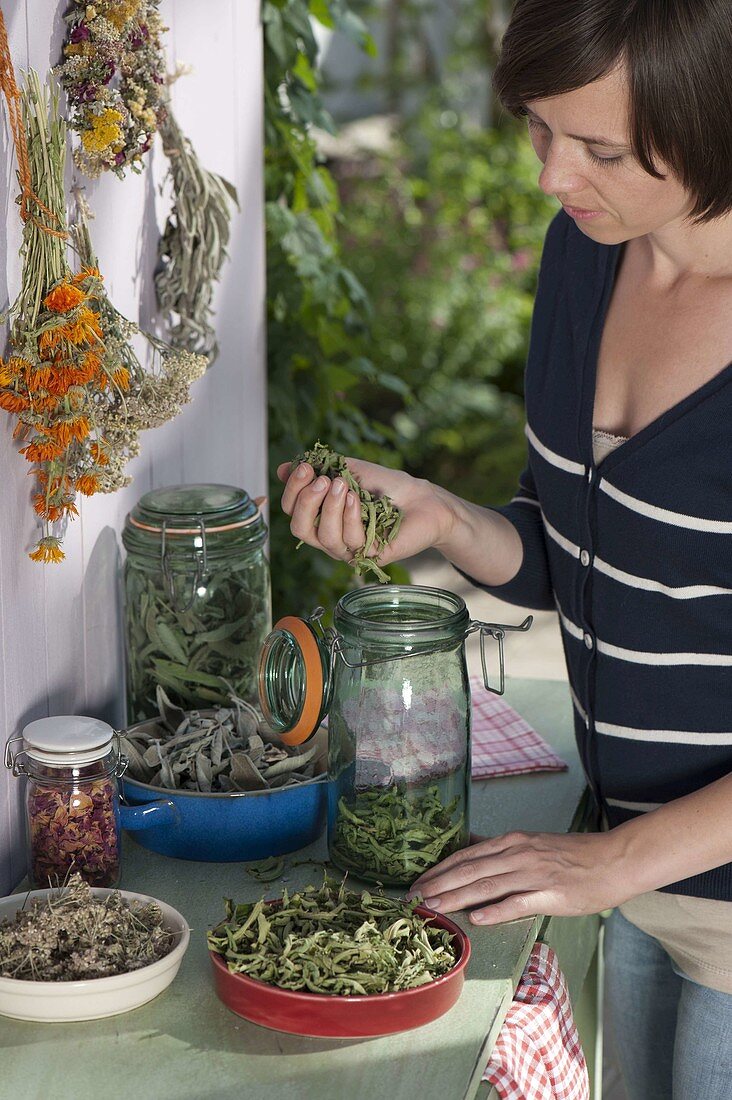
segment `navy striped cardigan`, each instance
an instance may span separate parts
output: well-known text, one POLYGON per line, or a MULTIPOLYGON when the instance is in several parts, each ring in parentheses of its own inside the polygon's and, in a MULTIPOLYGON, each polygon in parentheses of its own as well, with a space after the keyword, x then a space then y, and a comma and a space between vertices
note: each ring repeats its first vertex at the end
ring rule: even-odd
MULTIPOLYGON (((511 603, 558 609, 574 707, 577 739, 588 781, 612 826, 697 789, 732 771, 732 364, 622 445, 596 467, 593 460, 592 423, 598 349, 621 246, 602 246, 585 237, 562 211, 551 224, 544 248, 526 375, 526 401, 529 462, 514 500, 499 510, 516 526, 524 546, 524 563, 511 582, 488 590, 511 603)), ((665 887, 672 892, 732 901, 732 863, 665 887)))

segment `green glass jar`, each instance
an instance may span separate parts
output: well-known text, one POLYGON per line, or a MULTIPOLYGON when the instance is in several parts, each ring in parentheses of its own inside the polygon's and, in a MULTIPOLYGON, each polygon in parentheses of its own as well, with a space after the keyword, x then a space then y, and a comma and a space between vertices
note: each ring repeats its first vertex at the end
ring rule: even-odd
POLYGON ((270 579, 265 550, 267 529, 258 504, 243 490, 225 485, 205 484, 162 488, 145 494, 127 517, 122 537, 127 554, 125 570, 128 723, 157 716, 156 689, 160 684, 173 702, 186 710, 228 704, 231 692, 251 702, 256 699, 258 654, 271 625, 270 579))
MULTIPOLYGON (((330 861, 360 878, 392 885, 409 885, 423 872, 469 842, 469 823, 471 702, 464 641, 474 630, 499 640, 502 678, 498 689, 489 686, 484 654, 484 671, 488 690, 503 691, 503 636, 507 626, 471 622, 464 600, 448 591, 420 586, 378 586, 349 591, 336 605, 332 630, 322 631, 319 610, 308 620, 289 617, 278 622, 264 645, 260 666, 260 702, 267 720, 290 743, 303 743, 328 713, 329 741, 329 792, 328 837, 330 861)), ((528 629, 530 618, 519 629, 528 629)))

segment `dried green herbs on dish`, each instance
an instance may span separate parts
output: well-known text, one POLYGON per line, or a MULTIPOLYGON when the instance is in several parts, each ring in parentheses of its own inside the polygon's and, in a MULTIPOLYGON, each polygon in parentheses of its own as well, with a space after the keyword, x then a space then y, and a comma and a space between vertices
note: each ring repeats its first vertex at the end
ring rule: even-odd
POLYGON ((370 995, 414 988, 442 976, 457 963, 451 934, 415 913, 417 902, 405 903, 375 892, 356 893, 326 879, 320 889, 312 887, 291 895, 285 890, 280 901, 237 904, 226 900, 226 920, 208 934, 209 948, 224 958, 229 970, 286 989, 334 995, 370 995))
POLYGON ((288 748, 278 741, 261 721, 253 707, 236 697, 231 697, 232 707, 204 712, 186 712, 173 705, 163 690, 158 688, 159 721, 147 721, 145 730, 127 730, 120 740, 121 750, 129 761, 128 776, 144 783, 165 788, 209 793, 274 789, 309 781, 324 772, 325 746, 319 738, 305 749, 288 748))

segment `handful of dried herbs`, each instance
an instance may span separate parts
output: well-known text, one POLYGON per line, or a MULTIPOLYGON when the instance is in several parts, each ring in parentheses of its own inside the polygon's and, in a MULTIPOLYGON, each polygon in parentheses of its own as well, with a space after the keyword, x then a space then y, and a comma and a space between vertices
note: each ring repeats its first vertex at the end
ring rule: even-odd
POLYGON ((443 802, 436 784, 420 792, 410 791, 406 785, 400 784, 389 788, 376 788, 360 792, 351 802, 342 796, 338 802, 331 856, 339 867, 378 881, 408 884, 442 859, 467 843, 464 812, 454 819, 461 797, 457 794, 447 805, 443 802))
POLYGON ((351 562, 358 577, 372 572, 380 583, 389 583, 390 577, 377 563, 378 555, 397 537, 403 514, 385 494, 375 499, 370 492, 360 486, 348 468, 345 457, 318 441, 311 448, 291 461, 293 470, 302 462, 308 462, 314 469, 316 476, 326 476, 333 480, 339 477, 343 479, 351 490, 358 494, 361 504, 361 519, 366 531, 366 539, 364 545, 356 551, 351 562))
POLYGON ((148 730, 128 730, 120 739, 121 748, 129 761, 128 775, 144 783, 167 788, 209 793, 274 789, 309 781, 324 771, 325 746, 318 740, 305 750, 290 749, 272 739, 272 735, 249 704, 231 695, 234 707, 205 712, 194 711, 186 712, 171 703, 161 687, 157 692, 160 720, 146 723, 148 730))
POLYGON ((102 899, 95 897, 79 874, 73 874, 65 887, 43 900, 35 900, 28 909, 20 910, 13 918, 0 923, 0 976, 35 981, 67 981, 106 977, 139 969, 167 955, 175 944, 175 935, 163 926, 161 909, 153 903, 129 905, 117 891, 102 899))
POLYGON ((414 988, 438 978, 452 968, 457 961, 450 931, 434 926, 414 912, 417 902, 405 903, 378 893, 346 891, 345 882, 338 884, 326 879, 320 889, 309 887, 290 896, 286 889, 280 901, 236 904, 226 900, 226 920, 208 934, 208 947, 226 960, 229 970, 284 989, 335 995, 368 995, 414 988))

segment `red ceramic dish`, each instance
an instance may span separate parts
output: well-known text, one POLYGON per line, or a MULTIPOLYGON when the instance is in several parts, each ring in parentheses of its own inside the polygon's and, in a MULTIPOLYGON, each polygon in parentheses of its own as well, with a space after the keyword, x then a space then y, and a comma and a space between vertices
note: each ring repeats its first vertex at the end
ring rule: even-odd
POLYGON ((453 921, 422 906, 415 911, 437 926, 451 932, 457 956, 456 964, 448 973, 425 985, 398 992, 361 996, 314 994, 282 989, 230 971, 222 957, 210 951, 217 995, 229 1009, 253 1023, 275 1030, 309 1037, 354 1038, 382 1036, 415 1028, 433 1021, 449 1010, 457 1001, 463 988, 465 971, 470 955, 470 942, 464 933, 453 921))

